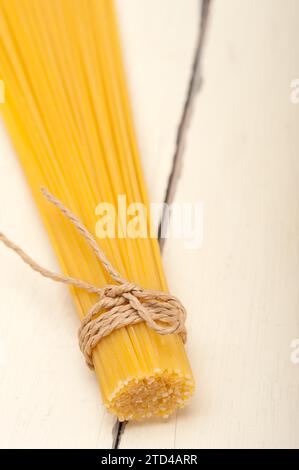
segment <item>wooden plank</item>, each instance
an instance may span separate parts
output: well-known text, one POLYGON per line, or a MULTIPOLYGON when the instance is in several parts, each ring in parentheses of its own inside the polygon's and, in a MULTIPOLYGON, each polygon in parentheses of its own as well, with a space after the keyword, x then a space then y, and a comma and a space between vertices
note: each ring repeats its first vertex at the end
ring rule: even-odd
MULTIPOLYGON (((94 375, 87 370, 77 345, 77 333, 78 323, 71 300, 65 288, 42 279, 27 268, 11 253, 1 246, 0 251, 0 292, 1 300, 0 333, 0 447, 109 448, 112 444, 112 428, 116 419, 107 414, 100 402, 97 384, 94 375)), ((181 0, 147 1, 120 0, 117 4, 134 113, 136 119, 140 145, 151 201, 163 201, 172 157, 177 120, 183 103, 192 52, 193 36, 193 13, 196 0, 191 0, 185 8, 181 0)), ((44 265, 54 270, 59 269, 13 150, 5 131, 0 127, 0 228, 44 265)))
POLYGON ((163 201, 175 146, 176 132, 185 98, 195 44, 199 11, 199 0, 189 0, 185 2, 178 0, 148 0, 144 1, 136 0, 116 0, 120 19, 119 25, 121 34, 129 87, 144 171, 148 184, 149 197, 152 202, 159 202, 163 201))
POLYGON ((192 404, 165 423, 129 424, 121 442, 122 448, 299 447, 299 365, 290 361, 292 340, 299 337, 298 311, 299 243, 298 179, 299 173, 298 147, 299 143, 298 127, 299 107, 290 101, 290 82, 298 76, 299 36, 298 24, 299 6, 298 1, 274 2, 270 0, 228 0, 224 2, 213 2, 208 40, 203 68, 204 84, 194 112, 186 149, 183 174, 177 189, 176 202, 204 202, 204 242, 201 250, 186 250, 182 241, 167 240, 165 248, 165 264, 171 288, 182 300, 188 308, 189 341, 187 346, 198 385, 192 404))

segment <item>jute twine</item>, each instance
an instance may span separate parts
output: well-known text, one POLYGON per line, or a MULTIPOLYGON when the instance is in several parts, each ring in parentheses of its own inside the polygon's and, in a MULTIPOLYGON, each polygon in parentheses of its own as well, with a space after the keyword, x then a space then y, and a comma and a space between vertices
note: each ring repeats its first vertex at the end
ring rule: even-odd
POLYGON ((162 291, 147 290, 123 278, 111 264, 91 234, 78 218, 47 190, 43 188, 42 192, 45 198, 59 209, 64 216, 70 220, 78 231, 91 247, 104 268, 117 284, 108 285, 104 287, 99 287, 79 279, 54 273, 44 268, 37 263, 17 245, 0 232, 0 239, 8 248, 12 250, 28 265, 35 271, 45 277, 98 295, 99 298, 83 319, 78 333, 79 345, 88 366, 93 370, 92 350, 104 337, 110 335, 113 331, 142 322, 146 323, 148 327, 161 335, 176 333, 186 342, 186 331, 185 327, 186 311, 180 301, 174 296, 162 291))

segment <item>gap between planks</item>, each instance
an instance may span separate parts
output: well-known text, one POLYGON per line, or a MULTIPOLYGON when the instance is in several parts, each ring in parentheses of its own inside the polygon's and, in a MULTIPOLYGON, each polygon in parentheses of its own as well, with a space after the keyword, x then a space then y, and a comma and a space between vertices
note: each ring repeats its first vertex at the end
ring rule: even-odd
MULTIPOLYGON (((199 14, 198 29, 194 54, 193 61, 190 74, 185 98, 176 133, 175 147, 172 159, 172 164, 167 183, 165 192, 164 203, 169 205, 173 202, 182 170, 183 157, 188 130, 190 126, 195 99, 199 92, 202 83, 201 66, 201 60, 204 48, 207 28, 209 17, 210 7, 212 0, 199 0, 199 14)), ((112 430, 112 449, 119 449, 122 436, 126 429, 127 421, 121 422, 116 420, 112 430)), ((161 237, 162 227, 164 222, 165 212, 163 211, 158 230, 158 237, 161 253, 163 254, 165 239, 161 237)), ((177 414, 175 420, 175 431, 177 423, 177 414)))

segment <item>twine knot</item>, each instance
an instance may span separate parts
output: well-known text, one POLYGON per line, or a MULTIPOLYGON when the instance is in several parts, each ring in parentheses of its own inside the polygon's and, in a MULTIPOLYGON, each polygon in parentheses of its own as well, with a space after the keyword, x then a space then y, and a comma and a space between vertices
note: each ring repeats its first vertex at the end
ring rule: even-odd
POLYGON ((99 298, 83 319, 78 333, 79 339, 79 345, 88 366, 93 369, 92 351, 102 338, 121 328, 133 325, 144 321, 149 328, 161 335, 177 334, 186 342, 186 331, 185 326, 186 310, 178 299, 169 293, 162 291, 147 290, 124 279, 111 264, 97 244, 94 238, 78 218, 57 199, 45 189, 41 190, 46 199, 57 207, 65 217, 69 219, 93 250, 104 268, 116 283, 101 288, 82 280, 52 272, 42 267, 37 263, 17 245, 0 232, 0 240, 9 248, 19 255, 24 262, 44 277, 82 289, 99 296, 99 298))
POLYGON ((93 369, 92 351, 102 338, 109 335, 115 330, 142 322, 144 322, 153 330, 162 335, 170 334, 174 333, 179 334, 184 342, 186 341, 186 331, 185 326, 186 312, 180 301, 175 297, 165 292, 146 290, 132 283, 127 283, 120 285, 109 285, 102 289, 100 293, 100 298, 90 310, 82 321, 78 336, 80 348, 85 357, 86 362, 89 367, 93 369))

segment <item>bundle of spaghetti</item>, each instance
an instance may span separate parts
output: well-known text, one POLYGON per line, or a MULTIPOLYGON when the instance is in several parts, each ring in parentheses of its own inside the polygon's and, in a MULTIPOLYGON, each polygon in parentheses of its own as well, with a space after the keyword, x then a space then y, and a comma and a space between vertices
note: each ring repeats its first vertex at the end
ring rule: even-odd
MULTIPOLYGON (((1 41, 0 58, 1 76, 5 83, 5 104, 1 106, 1 112, 42 217, 64 273, 100 286, 111 284, 111 280, 96 257, 70 223, 43 199, 39 188, 46 187, 79 217, 90 232, 94 232, 97 221, 96 207, 103 200, 117 208, 118 195, 125 195, 127 204, 137 201, 149 206, 140 164, 127 93, 114 8, 112 0, 0 0, 1 13, 0 18, 1 41)), ((140 419, 152 416, 167 416, 179 407, 183 406, 193 391, 194 383, 191 370, 181 338, 177 334, 159 335, 142 322, 114 331, 100 341, 93 350, 92 358, 104 402, 109 411, 117 415, 120 420, 140 419)), ((131 238, 123 234, 119 236, 105 237, 99 242, 108 259, 126 279, 148 289, 167 291, 157 240, 150 237, 131 238)), ((94 295, 72 286, 71 290, 81 321, 97 299, 94 295)))

